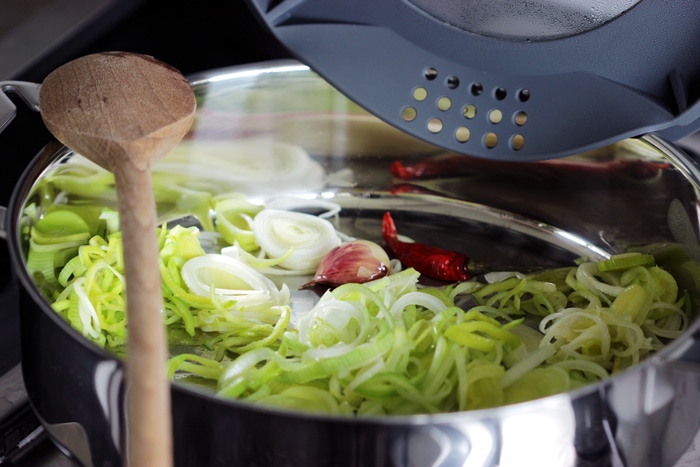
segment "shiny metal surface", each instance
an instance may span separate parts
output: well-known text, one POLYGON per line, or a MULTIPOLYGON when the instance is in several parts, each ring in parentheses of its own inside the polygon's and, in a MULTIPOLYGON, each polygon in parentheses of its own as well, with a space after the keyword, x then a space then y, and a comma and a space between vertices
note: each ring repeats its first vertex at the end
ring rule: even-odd
MULTIPOLYGON (((697 164, 670 144, 652 136, 623 142, 555 163, 504 163, 461 156, 442 175, 403 180, 389 172, 393 162, 423 163, 453 156, 393 129, 352 104, 306 68, 292 61, 213 71, 190 77, 201 104, 197 120, 176 161, 167 156, 154 172, 171 170, 176 163, 188 169, 192 180, 244 190, 246 194, 265 199, 281 195, 332 200, 343 208, 339 225, 345 233, 378 240, 379 214, 390 208, 404 223, 406 234, 467 251, 492 264, 564 265, 583 255, 598 258, 639 245, 658 242, 680 242, 692 252, 697 245, 699 185, 697 164), (231 156, 225 148, 246 137, 300 146, 310 155, 310 167, 321 167, 274 185, 264 178, 235 180, 231 173, 200 172, 204 159, 231 156), (610 165, 616 161, 635 161, 634 165, 610 165)), ((353 419, 275 411, 236 402, 219 400, 206 392, 178 385, 174 388, 178 465, 232 462, 263 465, 325 465, 628 466, 672 466, 684 454, 700 427, 700 354, 697 341, 700 325, 696 321, 684 336, 638 366, 601 383, 543 399, 492 409, 449 414, 353 419)), ((8 211, 8 237, 26 302, 38 304, 25 312, 24 332, 29 336, 60 332, 60 348, 82 355, 78 363, 25 340, 29 356, 23 363, 30 400, 47 426, 79 426, 79 436, 55 436, 65 449, 98 466, 106 452, 95 445, 108 445, 110 451, 119 452, 121 421, 111 402, 120 394, 117 386, 104 385, 104 365, 112 365, 110 374, 119 374, 119 365, 108 354, 86 343, 44 303, 22 265, 19 215, 31 192, 30 185, 55 162, 69 163, 75 156, 55 145, 43 152, 26 173, 8 211), (62 407, 40 385, 61 382, 78 392, 88 411, 62 407)), ((175 205, 162 203, 158 211, 164 221, 183 215, 175 205)), ((114 203, 113 193, 104 192, 102 202, 114 203)))
POLYGON ((16 112, 16 108, 13 103, 5 94, 9 92, 16 93, 24 102, 27 105, 35 111, 39 111, 39 103, 38 94, 40 86, 38 84, 18 81, 0 81, 0 132, 11 122, 14 117, 16 112))

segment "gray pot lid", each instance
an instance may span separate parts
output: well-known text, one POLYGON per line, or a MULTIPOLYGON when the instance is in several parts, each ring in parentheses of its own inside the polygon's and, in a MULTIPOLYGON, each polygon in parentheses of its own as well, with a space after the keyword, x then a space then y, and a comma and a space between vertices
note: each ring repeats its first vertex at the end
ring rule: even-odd
POLYGON ((674 141, 700 128, 700 3, 696 0, 459 0, 249 0, 253 9, 274 35, 297 57, 344 94, 380 118, 410 134, 448 150, 491 159, 527 161, 560 157, 599 147, 627 137, 654 132, 674 141))

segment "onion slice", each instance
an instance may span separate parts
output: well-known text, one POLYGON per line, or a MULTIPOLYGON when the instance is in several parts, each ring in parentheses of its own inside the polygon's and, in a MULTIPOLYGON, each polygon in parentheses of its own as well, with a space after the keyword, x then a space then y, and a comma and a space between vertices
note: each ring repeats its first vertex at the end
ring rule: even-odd
POLYGON ((292 270, 296 270, 301 274, 310 274, 314 272, 325 255, 334 248, 340 245, 341 241, 332 224, 327 220, 305 213, 273 209, 264 209, 253 218, 253 229, 257 243, 269 258, 282 257, 292 251, 287 258, 279 263, 280 267, 292 270))
POLYGON ((184 264, 181 271, 182 279, 193 294, 201 296, 211 296, 212 292, 216 297, 225 300, 236 300, 237 307, 254 306, 275 306, 288 304, 290 297, 289 289, 284 285, 280 291, 271 280, 243 262, 232 257, 219 254, 207 254, 189 260, 184 264))

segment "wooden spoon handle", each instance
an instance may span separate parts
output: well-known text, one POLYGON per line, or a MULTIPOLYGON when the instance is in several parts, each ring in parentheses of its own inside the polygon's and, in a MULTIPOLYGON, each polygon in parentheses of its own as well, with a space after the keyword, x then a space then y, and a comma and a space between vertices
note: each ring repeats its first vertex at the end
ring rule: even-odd
POLYGON ((48 129, 67 146, 114 173, 120 212, 125 270, 128 332, 126 367, 127 401, 127 424, 126 459, 130 467, 169 466, 173 463, 170 388, 166 373, 167 343, 162 313, 162 296, 156 232, 156 218, 150 168, 182 139, 192 124, 196 108, 196 99, 188 80, 174 68, 149 56, 119 52, 105 52, 82 57, 67 63, 48 75, 41 86, 40 101, 42 117, 48 129))
POLYGON ((162 293, 159 266, 155 206, 150 168, 139 168, 126 162, 114 169, 121 223, 126 284, 128 334, 126 369, 127 395, 127 466, 132 467, 172 466, 172 445, 170 385, 166 374, 167 344, 165 327, 162 316, 162 293))

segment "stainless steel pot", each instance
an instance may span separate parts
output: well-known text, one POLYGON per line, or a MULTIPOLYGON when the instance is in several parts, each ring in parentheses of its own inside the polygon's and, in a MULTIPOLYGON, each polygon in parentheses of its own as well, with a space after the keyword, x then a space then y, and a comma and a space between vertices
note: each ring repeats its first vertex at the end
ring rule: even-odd
MULTIPOLYGON (((460 156, 457 160, 392 128, 355 106, 302 64, 286 61, 216 70, 190 77, 200 104, 197 119, 180 152, 176 163, 212 186, 222 183, 257 197, 288 195, 329 199, 342 205, 341 225, 348 234, 378 240, 381 213, 390 209, 404 220, 408 234, 455 245, 493 264, 563 265, 581 256, 600 258, 642 244, 670 242, 683 245, 691 257, 698 254, 700 167, 682 151, 652 134, 552 163, 500 163, 460 156), (200 172, 208 157, 228 158, 226 148, 251 138, 301 147, 311 156, 273 180, 270 174, 234 179, 233 174, 200 172), (435 167, 451 160, 446 171, 413 179, 402 179, 389 171, 396 160, 405 164, 420 163, 435 167)), ((683 453, 700 427, 700 345, 700 325, 696 320, 683 336, 634 368, 598 384, 538 400, 492 409, 449 414, 364 418, 335 417, 275 410, 218 398, 202 390, 178 384, 172 385, 176 465, 380 465, 571 466, 594 465, 671 466, 683 453)), ((18 183, 4 217, 4 228, 21 291, 22 369, 30 401, 52 439, 84 465, 119 465, 124 435, 122 362, 85 340, 50 308, 26 270, 21 217, 39 179, 57 166, 79 157, 57 143, 51 143, 34 159, 18 183)), ((174 203, 160 202, 159 213, 164 222, 182 215, 174 203)), ((1 88, 15 90, 36 106, 31 85, 16 83, 1 88)), ((106 204, 115 202, 110 189, 98 195, 106 204)), ((153 172, 171 170, 168 157, 153 172)))

